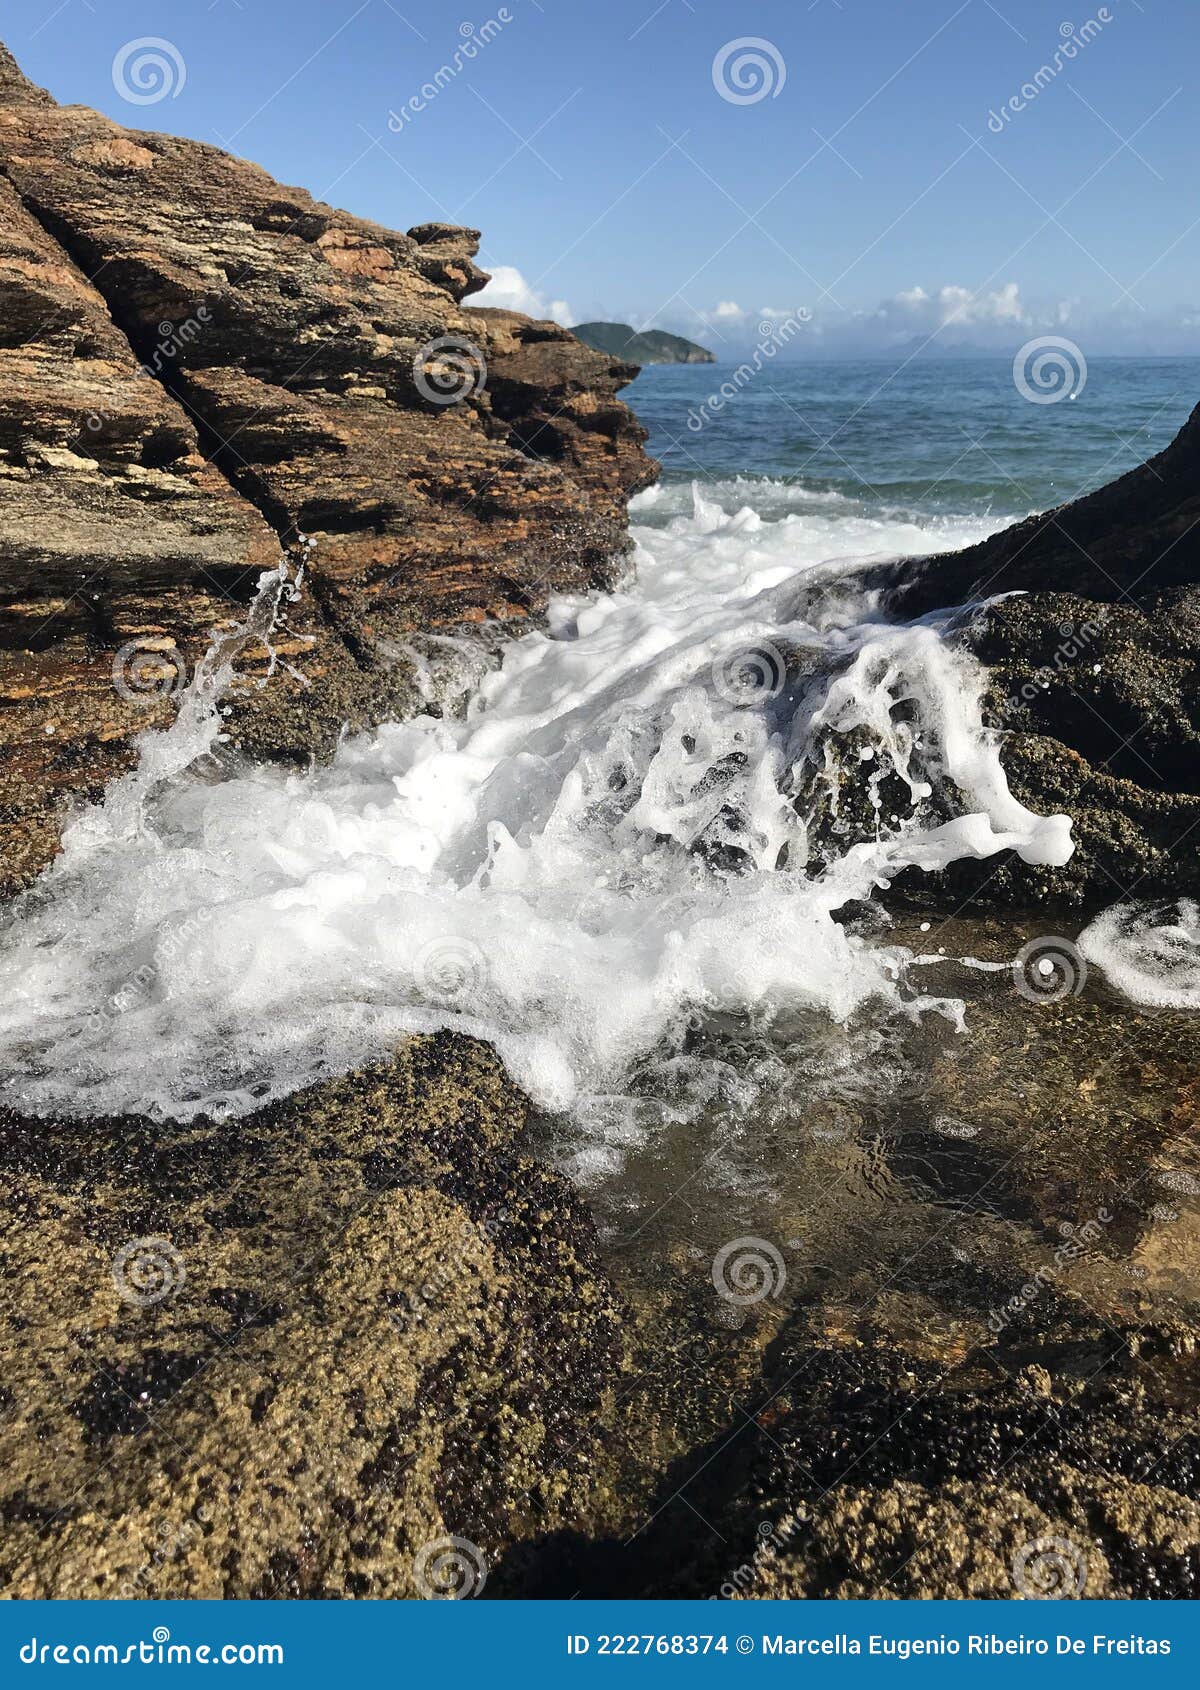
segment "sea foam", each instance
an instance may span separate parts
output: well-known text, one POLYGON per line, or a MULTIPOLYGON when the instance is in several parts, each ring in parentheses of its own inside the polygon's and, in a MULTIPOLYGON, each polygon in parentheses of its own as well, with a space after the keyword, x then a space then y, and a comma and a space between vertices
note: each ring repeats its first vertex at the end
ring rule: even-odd
POLYGON ((1078 948, 1087 961, 1101 967, 1112 984, 1133 1002, 1160 1008, 1200 1009, 1200 906, 1186 897, 1166 906, 1145 901, 1117 905, 1102 913, 1079 935, 1078 948))
MULTIPOLYGON (((230 1116, 386 1053, 406 1034, 450 1027, 490 1041, 539 1106, 614 1121, 603 1100, 635 1097, 651 1062, 682 1064, 697 1019, 815 1010, 845 1022, 871 1001, 913 1014, 957 1005, 913 997, 894 950, 850 931, 836 916, 908 867, 934 872, 957 859, 1012 849, 1032 863, 1062 864, 1072 851, 1068 818, 1035 816, 1013 798, 979 707, 984 672, 933 621, 895 626, 854 582, 847 561, 973 541, 979 522, 930 529, 811 508, 766 521, 749 505, 728 509, 696 491, 687 511, 636 531, 636 576, 623 591, 553 601, 547 629, 508 645, 459 718, 422 716, 346 740, 331 765, 300 774, 230 762, 213 778, 228 642, 187 696, 173 728, 142 736, 140 766, 67 826, 60 858, 1 918, 0 1047, 6 1101, 31 1112, 143 1111, 182 1122, 204 1112, 230 1116), (869 822, 827 836, 815 826, 862 800, 869 822)), ((747 1092, 747 1077, 698 1067, 687 1075, 687 1098, 747 1092)), ((272 574, 255 611, 255 638, 285 585, 272 574)))

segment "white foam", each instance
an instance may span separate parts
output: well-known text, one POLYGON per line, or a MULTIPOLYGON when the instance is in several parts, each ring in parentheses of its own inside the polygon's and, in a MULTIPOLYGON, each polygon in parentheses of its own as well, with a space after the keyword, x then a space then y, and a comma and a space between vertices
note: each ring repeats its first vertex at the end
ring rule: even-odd
MULTIPOLYGON (((459 720, 420 717, 345 742, 331 766, 301 774, 254 766, 200 779, 183 771, 216 742, 220 722, 211 688, 191 695, 174 729, 143 737, 141 767, 68 827, 62 854, 32 893, 4 913, 0 963, 0 1057, 11 1076, 2 1095, 24 1109, 82 1112, 136 1109, 183 1120, 203 1111, 231 1114, 386 1053, 404 1034, 451 1026, 490 1040, 540 1105, 573 1110, 584 1129, 626 1141, 644 1120, 637 1075, 651 1057, 674 1073, 678 1110, 708 1095, 748 1095, 747 1078, 683 1056, 689 1018, 817 1009, 844 1021, 871 1000, 900 1006, 907 994, 897 952, 849 934, 833 915, 909 865, 928 870, 1012 847, 1030 862, 1062 863, 1071 851, 1067 817, 1036 818, 1012 797, 978 709, 982 672, 932 625, 891 626, 847 576, 847 558, 920 548, 880 523, 791 515, 775 523, 696 495, 690 514, 637 533, 637 579, 623 592, 555 602, 549 628, 512 645, 459 720), (876 799, 876 826, 818 870, 808 865, 811 815, 865 789, 876 799)), ((918 998, 907 1012, 956 1006, 918 998)))
MULTIPOLYGON (((785 531, 802 556, 812 559, 917 556, 964 547, 987 537, 1004 523, 984 516, 918 515, 911 506, 883 506, 876 497, 856 499, 834 489, 808 487, 799 479, 733 477, 706 479, 704 502, 729 511, 748 509, 762 519, 788 522, 785 531)), ((677 518, 694 521, 696 488, 693 482, 659 482, 635 496, 629 505, 633 518, 657 529, 677 518)))
POLYGON ((1083 931, 1077 942, 1084 959, 1102 969, 1112 984, 1134 1002, 1151 1006, 1191 1009, 1200 1008, 1200 909, 1192 900, 1182 899, 1170 906, 1141 903, 1118 905, 1104 912, 1083 931))

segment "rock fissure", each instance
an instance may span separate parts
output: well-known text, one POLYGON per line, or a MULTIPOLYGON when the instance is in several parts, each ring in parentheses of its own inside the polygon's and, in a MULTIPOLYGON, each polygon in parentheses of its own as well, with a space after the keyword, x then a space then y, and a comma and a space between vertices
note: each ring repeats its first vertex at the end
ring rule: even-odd
POLYGON ((552 324, 461 304, 488 279, 474 264, 478 233, 433 222, 400 233, 343 213, 209 145, 126 129, 86 107, 61 107, 0 52, 0 559, 0 646, 15 654, 0 679, 0 893, 24 885, 54 853, 66 801, 94 797, 131 761, 134 734, 172 718, 178 672, 190 673, 217 626, 238 616, 257 575, 303 534, 315 541, 303 596, 276 646, 287 665, 260 691, 268 654, 247 651, 230 733, 250 754, 299 760, 330 753, 341 735, 420 708, 424 701, 398 651, 423 632, 486 624, 517 632, 540 614, 550 593, 610 584, 627 547, 626 498, 655 477, 642 429, 616 395, 635 371, 552 324), (128 656, 142 642, 177 655, 162 688, 121 684, 128 656), (463 391, 444 394, 425 378, 447 344, 477 361, 463 391))
MULTIPOLYGON (((187 392, 172 363, 162 362, 161 346, 151 341, 138 315, 123 310, 120 290, 105 285, 104 274, 108 261, 102 258, 63 220, 18 187, 2 165, 0 173, 10 182, 24 210, 62 251, 66 261, 76 266, 101 295, 116 329, 124 338, 143 378, 156 383, 185 411, 194 425, 204 457, 226 478, 233 490, 250 501, 279 536, 282 549, 294 555, 298 552, 297 531, 285 510, 271 500, 264 486, 243 461, 244 475, 228 470, 226 456, 235 451, 231 443, 217 435, 200 412, 189 402, 187 392)), ((166 467, 173 458, 167 457, 159 467, 166 467)))

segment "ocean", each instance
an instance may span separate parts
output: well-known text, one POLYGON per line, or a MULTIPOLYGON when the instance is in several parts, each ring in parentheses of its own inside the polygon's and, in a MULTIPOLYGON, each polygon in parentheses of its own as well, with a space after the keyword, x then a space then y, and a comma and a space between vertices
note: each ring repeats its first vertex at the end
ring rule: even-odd
MULTIPOLYGON (((1167 445, 1200 400, 1200 359, 1091 359, 1080 387, 1078 363, 1066 397, 1039 404, 1022 396, 1009 358, 915 360, 898 366, 883 362, 772 364, 746 383, 714 415, 704 402, 735 379, 736 365, 661 366, 644 369, 624 395, 651 433, 649 449, 664 464, 663 488, 734 483, 763 516, 844 501, 859 514, 934 524, 965 518, 998 526, 1072 499, 1117 477, 1167 445)), ((1044 390, 1026 378, 1032 391, 1055 395, 1048 370, 1044 390)))

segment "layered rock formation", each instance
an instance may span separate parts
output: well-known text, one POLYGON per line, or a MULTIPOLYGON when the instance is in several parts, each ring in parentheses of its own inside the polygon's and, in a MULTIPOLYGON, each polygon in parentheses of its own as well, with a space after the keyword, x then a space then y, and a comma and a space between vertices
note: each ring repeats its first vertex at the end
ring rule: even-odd
POLYGON ((0 833, 6 890, 27 880, 53 852, 64 798, 97 791, 128 759, 131 733, 169 719, 179 679, 252 594, 258 572, 306 537, 313 542, 305 594, 278 643, 291 671, 242 703, 234 730, 258 754, 325 752, 340 730, 413 707, 403 647, 416 631, 475 623, 513 625, 539 610, 551 588, 581 588, 611 580, 625 544, 624 500, 654 476, 641 429, 615 395, 635 372, 553 324, 462 305, 488 278, 474 266, 475 232, 433 223, 399 234, 335 210, 208 145, 129 131, 86 107, 60 108, 0 50, 0 648, 0 833))
MULTIPOLYGON (((66 803, 98 792, 132 757, 136 732, 166 723, 214 628, 240 623, 261 573, 289 555, 307 585, 266 648, 244 650, 229 732, 249 752, 290 757, 330 751, 340 732, 421 703, 408 656, 431 631, 521 626, 555 589, 610 582, 621 565, 627 495, 653 477, 641 430, 615 395, 634 372, 551 324, 462 304, 487 278, 474 266, 475 232, 429 223, 402 235, 345 215, 209 146, 127 130, 86 108, 60 108, 0 54, 0 894, 27 882, 54 852, 66 803)), ((458 1039, 411 1042, 391 1066, 308 1093, 239 1125, 0 1120, 0 1157, 7 1169, 1 1314, 7 1359, 0 1415, 5 1471, 0 1583, 10 1595, 416 1595, 445 1592, 547 1521, 579 1518, 594 1482, 597 1416, 624 1354, 617 1310, 595 1258, 590 1221, 564 1182, 519 1153, 527 1106, 490 1053, 458 1039)))

